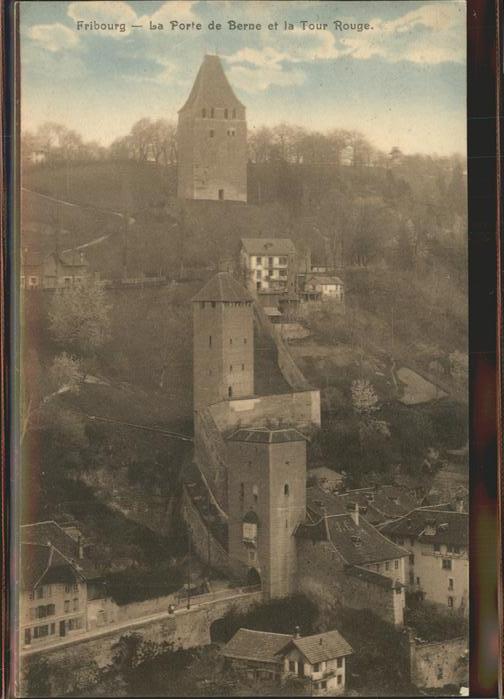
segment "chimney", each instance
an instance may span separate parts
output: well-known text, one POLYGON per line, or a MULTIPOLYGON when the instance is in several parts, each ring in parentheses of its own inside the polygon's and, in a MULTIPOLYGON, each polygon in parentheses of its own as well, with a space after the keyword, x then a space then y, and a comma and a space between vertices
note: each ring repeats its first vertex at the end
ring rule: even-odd
POLYGON ((300 638, 301 636, 300 632, 300 628, 298 624, 297 626, 296 624, 294 637, 296 638, 300 638))
POLYGON ((360 520, 359 513, 359 505, 356 501, 354 509, 351 514, 353 520, 356 526, 359 526, 359 518, 360 520))

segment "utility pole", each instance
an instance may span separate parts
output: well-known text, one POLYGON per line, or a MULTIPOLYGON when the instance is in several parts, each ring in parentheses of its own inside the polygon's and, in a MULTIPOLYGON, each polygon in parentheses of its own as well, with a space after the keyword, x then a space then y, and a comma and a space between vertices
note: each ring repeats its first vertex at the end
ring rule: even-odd
POLYGON ((188 573, 187 584, 188 588, 187 593, 187 609, 190 610, 190 602, 191 580, 191 528, 189 524, 187 528, 188 536, 188 573))

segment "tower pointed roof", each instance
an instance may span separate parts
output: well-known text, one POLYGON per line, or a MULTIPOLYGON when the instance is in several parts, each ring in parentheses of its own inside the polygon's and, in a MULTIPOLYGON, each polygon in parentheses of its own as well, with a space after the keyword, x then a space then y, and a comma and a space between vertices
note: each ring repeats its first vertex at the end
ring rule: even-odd
POLYGON ((220 59, 217 55, 206 54, 198 72, 197 76, 187 100, 178 113, 190 110, 195 104, 199 102, 218 107, 245 107, 236 96, 224 72, 220 59))
POLYGON ((252 302, 253 299, 249 292, 240 284, 227 272, 219 272, 207 282, 207 283, 192 299, 193 302, 205 301, 224 302, 252 302))

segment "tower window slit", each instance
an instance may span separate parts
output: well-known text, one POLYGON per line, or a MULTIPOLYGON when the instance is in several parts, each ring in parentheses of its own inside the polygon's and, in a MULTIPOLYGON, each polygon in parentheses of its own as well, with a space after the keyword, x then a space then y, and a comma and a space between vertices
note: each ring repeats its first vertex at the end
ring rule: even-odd
POLYGON ((202 110, 202 118, 206 118, 206 110, 204 107, 202 110))
POLYGON ((229 118, 229 115, 227 107, 225 110, 224 108, 224 118, 227 119, 229 118))
POLYGON ((210 334, 209 339, 209 347, 212 347, 212 337, 210 334))

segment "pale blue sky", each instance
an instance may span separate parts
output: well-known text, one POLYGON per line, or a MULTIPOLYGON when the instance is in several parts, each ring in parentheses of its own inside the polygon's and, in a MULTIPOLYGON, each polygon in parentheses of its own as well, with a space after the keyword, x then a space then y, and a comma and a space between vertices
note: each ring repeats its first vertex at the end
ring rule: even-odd
POLYGON ((465 3, 458 0, 329 2, 254 2, 250 0, 131 2, 101 0, 97 2, 21 2, 21 66, 23 127, 32 129, 44 121, 57 121, 79 131, 86 139, 96 139, 105 145, 128 132, 134 122, 143 117, 176 119, 177 111, 186 99, 204 53, 218 53, 237 95, 247 107, 249 129, 285 121, 320 130, 343 128, 360 130, 383 150, 397 145, 407 152, 448 154, 454 152, 465 153, 466 129, 465 3), (126 32, 76 31, 76 21, 125 22, 126 32), (332 20, 371 24, 370 31, 337 31, 332 20), (226 24, 226 20, 263 24, 262 31, 231 31, 226 24), (169 21, 202 22, 202 31, 170 31, 169 21), (328 30, 302 31, 300 20, 328 23, 328 30), (207 24, 213 19, 223 24, 222 31, 210 31, 207 24), (149 31, 149 22, 164 24, 164 31, 149 31), (294 23, 295 31, 284 31, 283 21, 294 23), (279 30, 267 30, 268 23, 279 22, 279 30), (143 25, 143 29, 130 28, 133 23, 143 25))

